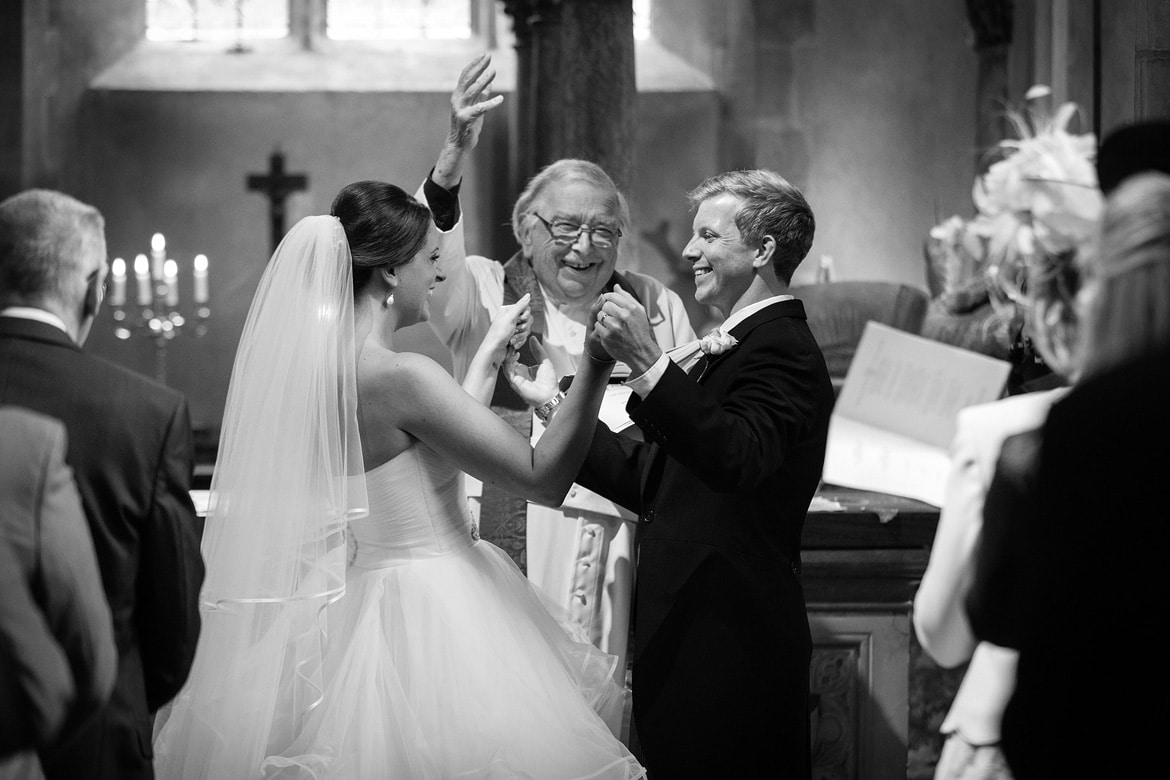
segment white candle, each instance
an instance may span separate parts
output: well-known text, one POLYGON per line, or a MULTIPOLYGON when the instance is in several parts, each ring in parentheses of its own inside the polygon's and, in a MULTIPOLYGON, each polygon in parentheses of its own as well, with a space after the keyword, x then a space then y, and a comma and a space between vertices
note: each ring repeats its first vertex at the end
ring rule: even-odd
POLYGON ((149 271, 149 263, 145 254, 138 254, 135 259, 134 266, 137 284, 137 304, 144 306, 149 306, 152 300, 151 285, 151 281, 149 271))
POLYGON ((123 258, 118 257, 114 259, 111 266, 112 286, 110 297, 110 305, 115 306, 124 306, 126 298, 126 264, 123 258))
POLYGON ((193 281, 193 299, 196 304, 206 303, 209 297, 208 284, 208 260, 206 255, 200 254, 195 256, 194 260, 193 281))
POLYGON ((167 259, 164 264, 164 281, 166 288, 166 302, 168 306, 177 306, 179 302, 178 283, 178 269, 177 262, 172 259, 167 259))
POLYGON ((152 236, 151 243, 151 275, 157 281, 164 279, 164 265, 166 257, 165 245, 165 237, 160 233, 156 233, 152 236))

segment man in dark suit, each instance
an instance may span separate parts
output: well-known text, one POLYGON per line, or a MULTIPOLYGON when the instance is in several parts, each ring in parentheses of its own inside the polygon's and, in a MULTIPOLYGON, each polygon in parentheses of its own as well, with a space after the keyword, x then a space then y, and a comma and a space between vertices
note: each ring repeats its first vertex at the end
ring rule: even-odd
POLYGON ((66 738, 108 699, 115 679, 116 655, 110 612, 104 596, 92 542, 71 470, 65 462, 66 434, 62 423, 18 407, 0 407, 0 713, 0 778, 37 774, 32 765, 39 763, 33 750, 66 738))
POLYGON ((176 694, 189 672, 199 628, 198 597, 203 575, 195 515, 188 491, 193 465, 193 445, 187 407, 182 395, 80 350, 101 304, 107 268, 103 218, 97 210, 60 193, 31 189, 0 202, 0 403, 20 405, 63 421, 70 437, 66 462, 72 467, 92 536, 105 593, 112 615, 118 654, 117 680, 109 703, 76 737, 41 754, 47 778, 152 778, 152 713, 176 694))
POLYGON ((803 305, 786 293, 790 277, 811 246, 815 221, 802 193, 777 174, 763 170, 725 173, 703 182, 689 197, 696 209, 692 238, 683 253, 694 269, 697 301, 715 307, 727 317, 718 334, 707 337, 698 364, 687 371, 657 348, 642 307, 621 289, 604 295, 596 326, 611 356, 631 366, 629 413, 647 441, 635 442, 599 425, 579 482, 638 513, 633 652, 633 728, 650 778, 810 776, 808 695, 811 642, 800 578, 800 537, 805 516, 821 475, 834 390, 824 360, 806 323, 803 305))

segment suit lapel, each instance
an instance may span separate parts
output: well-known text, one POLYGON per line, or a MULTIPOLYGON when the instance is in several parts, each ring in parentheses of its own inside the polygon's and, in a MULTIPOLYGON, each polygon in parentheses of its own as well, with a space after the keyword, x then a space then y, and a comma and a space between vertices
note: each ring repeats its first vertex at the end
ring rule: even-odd
MULTIPOLYGON (((806 314, 802 302, 796 298, 770 305, 753 314, 733 327, 729 332, 741 345, 753 330, 762 324, 785 317, 793 317, 806 320, 806 314)), ((652 494, 658 488, 668 455, 657 443, 651 443, 646 465, 642 472, 640 487, 643 499, 652 499, 652 494)), ((691 370, 690 375, 696 376, 696 381, 700 384, 704 384, 714 371, 734 352, 737 347, 717 355, 705 355, 691 370)))

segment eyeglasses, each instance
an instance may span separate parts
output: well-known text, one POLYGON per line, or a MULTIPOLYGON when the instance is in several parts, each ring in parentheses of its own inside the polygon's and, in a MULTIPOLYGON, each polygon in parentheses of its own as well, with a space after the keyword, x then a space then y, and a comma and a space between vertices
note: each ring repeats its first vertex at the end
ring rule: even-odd
POLYGON ((555 243, 564 246, 569 246, 576 242, 583 232, 589 234, 592 245, 601 248, 611 248, 616 246, 617 240, 623 235, 620 229, 592 226, 583 224, 579 225, 566 220, 558 220, 550 222, 534 212, 531 213, 544 225, 555 243))

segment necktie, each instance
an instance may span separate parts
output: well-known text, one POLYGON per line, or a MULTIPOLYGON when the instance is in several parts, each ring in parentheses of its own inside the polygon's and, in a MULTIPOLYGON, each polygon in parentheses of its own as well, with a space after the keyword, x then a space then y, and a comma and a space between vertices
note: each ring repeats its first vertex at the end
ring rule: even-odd
POLYGON ((667 357, 682 368, 689 375, 706 356, 701 349, 701 340, 697 339, 667 351, 667 357))

